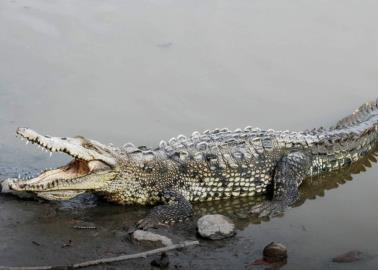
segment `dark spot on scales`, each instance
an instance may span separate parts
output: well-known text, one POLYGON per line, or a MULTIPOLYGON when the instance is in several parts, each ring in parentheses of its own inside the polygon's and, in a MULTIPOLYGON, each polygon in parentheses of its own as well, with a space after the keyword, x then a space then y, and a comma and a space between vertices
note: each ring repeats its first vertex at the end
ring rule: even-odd
POLYGON ((182 163, 181 165, 180 163, 179 170, 182 174, 187 174, 188 172, 188 165, 184 163, 182 163))
POLYGON ((219 177, 219 181, 222 183, 222 187, 227 187, 227 186, 229 182, 227 177, 222 175, 219 177))
POLYGON ((209 161, 213 159, 217 159, 217 156, 216 155, 211 153, 207 153, 206 155, 205 153, 205 160, 209 162, 209 161))
POLYGON ((216 170, 215 170, 214 174, 214 178, 219 179, 219 180, 222 184, 222 187, 226 187, 227 186, 229 182, 227 177, 224 175, 223 174, 223 170, 219 168, 216 170))
POLYGON ((153 169, 150 167, 149 166, 145 166, 144 169, 145 172, 148 173, 152 173, 153 169))

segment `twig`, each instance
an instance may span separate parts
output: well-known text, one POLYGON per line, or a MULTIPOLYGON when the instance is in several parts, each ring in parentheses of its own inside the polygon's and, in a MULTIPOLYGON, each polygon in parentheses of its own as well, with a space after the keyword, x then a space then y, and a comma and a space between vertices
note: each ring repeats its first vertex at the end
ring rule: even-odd
POLYGON ((195 245, 197 245, 200 243, 197 241, 185 241, 181 243, 168 246, 147 251, 139 253, 126 255, 122 255, 115 257, 111 257, 94 260, 88 261, 83 262, 67 266, 45 266, 23 267, 14 267, 0 266, 0 270, 47 270, 70 269, 75 269, 87 267, 96 265, 122 261, 131 259, 140 258, 145 258, 148 256, 159 253, 195 245))
POLYGON ((173 245, 160 248, 135 254, 126 255, 122 255, 115 257, 105 258, 96 260, 88 261, 76 264, 73 265, 73 268, 79 268, 91 266, 101 264, 120 261, 137 258, 146 258, 147 256, 175 249, 182 248, 194 245, 198 245, 200 243, 197 241, 186 241, 184 242, 179 244, 175 244, 173 245))

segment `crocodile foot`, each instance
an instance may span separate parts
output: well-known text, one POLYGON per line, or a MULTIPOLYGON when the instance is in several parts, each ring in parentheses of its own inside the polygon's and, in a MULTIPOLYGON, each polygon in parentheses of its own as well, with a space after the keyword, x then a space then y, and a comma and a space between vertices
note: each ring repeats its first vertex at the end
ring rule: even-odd
POLYGON ((137 228, 145 230, 149 228, 161 226, 168 226, 174 224, 178 222, 182 222, 188 220, 192 215, 192 207, 190 203, 185 199, 183 195, 171 190, 166 190, 161 193, 162 201, 166 203, 165 205, 159 205, 153 208, 147 216, 147 217, 141 220, 136 224, 137 228))
POLYGON ((143 219, 139 220, 136 225, 136 227, 137 229, 146 230, 150 228, 155 228, 165 226, 169 226, 170 221, 166 220, 163 219, 154 213, 157 213, 154 211, 152 211, 148 216, 143 219))

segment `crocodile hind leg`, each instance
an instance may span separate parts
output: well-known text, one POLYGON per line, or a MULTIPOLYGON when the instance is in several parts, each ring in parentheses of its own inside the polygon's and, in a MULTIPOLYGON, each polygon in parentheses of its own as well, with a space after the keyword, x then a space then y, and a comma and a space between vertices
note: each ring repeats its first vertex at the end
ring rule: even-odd
POLYGON ((147 216, 147 217, 141 220, 137 224, 137 228, 142 229, 146 229, 157 226, 162 225, 169 225, 177 222, 181 222, 186 220, 190 218, 193 212, 192 207, 189 201, 181 194, 171 190, 166 190, 161 193, 161 199, 165 204, 154 207, 147 216))
POLYGON ((298 187, 307 175, 309 169, 311 164, 310 159, 304 152, 294 152, 283 156, 276 166, 273 182, 273 195, 272 200, 266 201, 251 208, 250 213, 256 216, 261 217, 277 216, 283 212, 286 208, 292 204, 298 199, 299 195, 298 187))

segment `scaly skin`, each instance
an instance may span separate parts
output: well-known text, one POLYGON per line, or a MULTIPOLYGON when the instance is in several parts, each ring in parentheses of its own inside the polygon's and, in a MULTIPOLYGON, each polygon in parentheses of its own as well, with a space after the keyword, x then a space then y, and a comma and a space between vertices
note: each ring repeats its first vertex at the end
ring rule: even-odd
POLYGON ((158 148, 136 147, 129 143, 122 147, 106 146, 94 141, 80 137, 70 138, 47 137, 29 129, 22 128, 17 131, 19 135, 52 151, 64 151, 75 158, 74 162, 60 170, 47 172, 36 178, 29 180, 17 180, 9 184, 11 189, 18 191, 31 191, 46 199, 67 199, 87 191, 91 191, 101 195, 107 200, 120 204, 154 204, 165 201, 168 205, 155 208, 147 218, 139 223, 139 227, 146 228, 161 223, 168 223, 189 217, 191 213, 191 201, 210 201, 234 197, 254 196, 272 190, 272 200, 263 203, 252 208, 251 213, 264 216, 280 213, 289 205, 293 204, 298 197, 298 187, 306 177, 333 171, 345 167, 365 156, 367 152, 375 146, 378 134, 378 102, 370 102, 360 107, 356 112, 340 121, 334 128, 299 132, 264 130, 248 127, 242 130, 217 129, 200 133, 195 131, 189 138, 181 135, 166 142, 162 141, 158 148))

